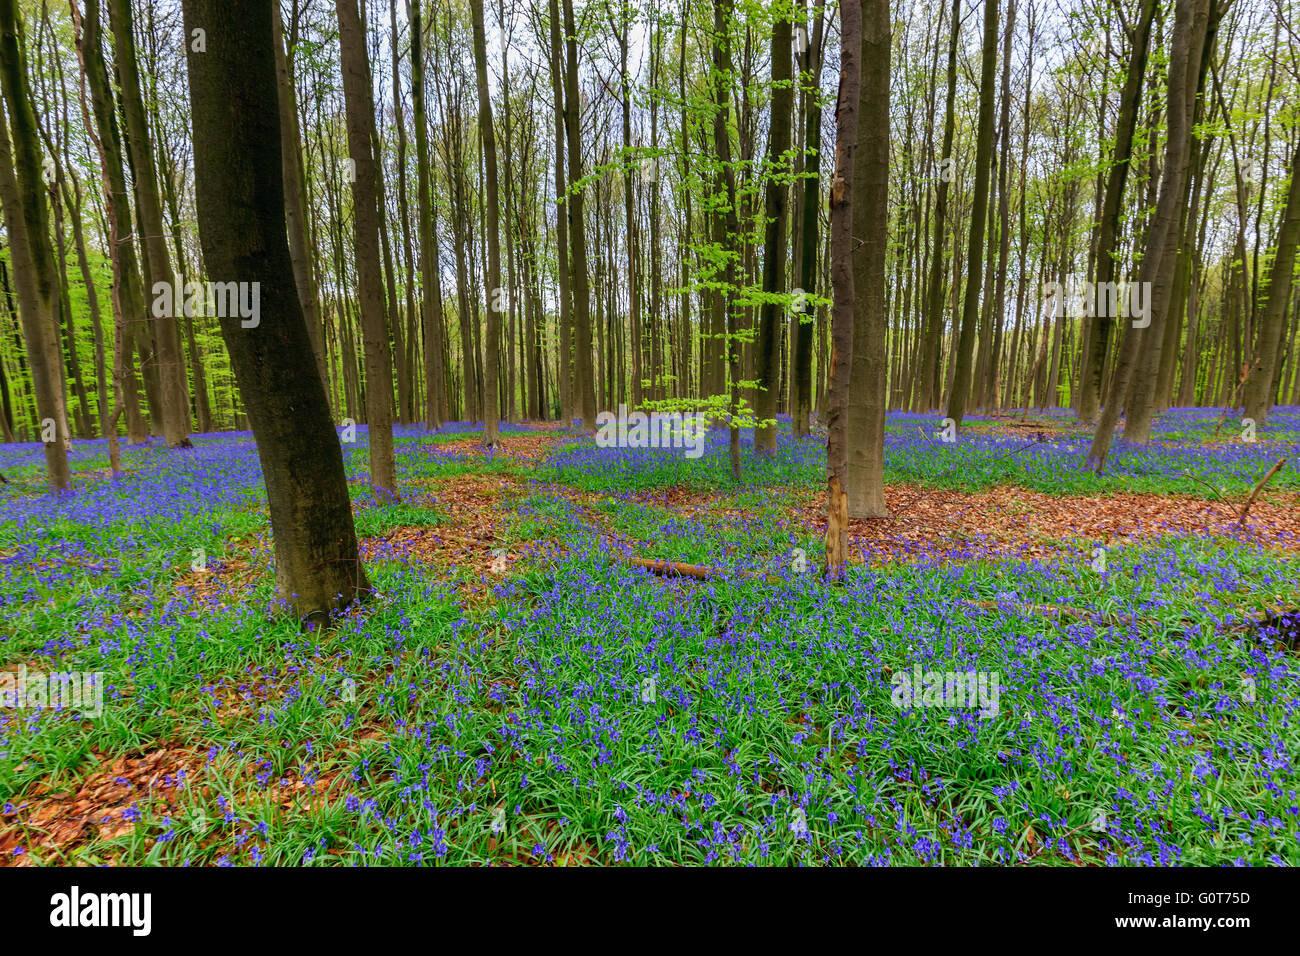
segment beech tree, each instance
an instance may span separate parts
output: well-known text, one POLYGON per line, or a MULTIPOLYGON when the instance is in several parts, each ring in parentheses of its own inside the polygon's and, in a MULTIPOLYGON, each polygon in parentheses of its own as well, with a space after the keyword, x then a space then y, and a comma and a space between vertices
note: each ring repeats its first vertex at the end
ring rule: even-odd
POLYGON ((847 490, 847 426, 849 383, 855 327, 855 275, 853 267, 853 209, 861 86, 862 82, 863 16, 861 0, 841 0, 841 73, 837 100, 835 170, 830 189, 831 215, 830 246, 833 305, 832 316, 832 348, 830 366, 830 391, 827 404, 827 475, 828 519, 826 537, 827 573, 833 581, 844 577, 847 556, 848 501, 847 490))
POLYGON ((272 4, 277 0, 184 0, 184 24, 190 38, 202 31, 203 51, 188 43, 186 56, 192 112, 196 195, 200 237, 209 273, 226 281, 255 284, 260 292, 259 325, 246 329, 238 316, 220 318, 220 327, 248 414, 266 485, 274 547, 277 593, 305 621, 320 622, 368 594, 369 584, 359 556, 340 444, 331 419, 327 395, 312 354, 287 239, 272 4))
POLYGON ((32 378, 48 477, 55 493, 67 490, 71 481, 67 455, 69 440, 56 315, 57 284, 54 255, 49 238, 49 215, 41 182, 46 165, 42 160, 28 86, 25 41, 15 0, 0 0, 0 81, 8 123, 0 114, 0 195, 14 269, 19 308, 32 378), (9 145, 12 131, 13 149, 9 145))
POLYGON ((372 148, 375 143, 372 86, 365 46, 365 34, 355 0, 336 0, 347 119, 347 135, 352 183, 354 237, 366 376, 366 413, 369 432, 369 457, 372 486, 382 498, 397 498, 393 435, 392 352, 385 320, 379 245, 380 223, 376 165, 372 148))
POLYGON ((502 287, 500 258, 499 203, 496 142, 487 76, 487 58, 482 4, 472 4, 473 41, 477 78, 480 134, 483 146, 486 181, 485 212, 487 237, 487 286, 486 379, 484 395, 485 446, 497 445, 500 415, 498 396, 500 319, 502 298, 510 292, 502 287))
POLYGON ((791 113, 793 105, 792 21, 778 8, 773 26, 770 46, 772 98, 764 209, 764 236, 762 290, 763 294, 756 345, 757 361, 754 412, 757 423, 754 440, 756 450, 775 452, 777 431, 775 419, 782 362, 778 317, 784 292, 788 234, 787 211, 789 188, 784 180, 791 135, 791 113))
POLYGON ((884 439, 887 396, 887 293, 885 272, 888 237, 888 205, 890 150, 890 65, 891 30, 889 0, 864 0, 861 13, 862 47, 858 130, 853 173, 853 233, 860 243, 853 256, 854 327, 847 416, 848 439, 847 480, 848 512, 853 518, 882 517, 888 514, 884 496, 884 439))
POLYGON ((1277 398, 1280 347, 1286 321, 1285 313, 1295 278, 1296 245, 1300 242, 1300 142, 1298 142, 1289 170, 1290 187, 1277 232, 1278 237, 1277 250, 1272 266, 1266 299, 1258 328, 1253 359, 1244 391, 1244 415, 1262 426, 1277 398))
POLYGON ((170 307, 180 296, 165 238, 154 152, 147 121, 139 74, 130 0, 109 0, 109 17, 112 31, 116 70, 121 97, 120 105, 131 162, 137 213, 141 230, 141 255, 145 287, 151 303, 150 318, 158 366, 162 429, 168 445, 172 448, 189 446, 190 407, 187 377, 180 341, 178 317, 170 307))
POLYGON ((978 318, 984 235, 989 198, 990 168, 993 150, 994 94, 998 32, 998 0, 984 0, 984 18, 983 51, 981 64, 977 143, 967 262, 966 284, 957 343, 954 357, 955 375, 948 399, 947 414, 959 427, 965 414, 971 386, 972 360, 978 318))

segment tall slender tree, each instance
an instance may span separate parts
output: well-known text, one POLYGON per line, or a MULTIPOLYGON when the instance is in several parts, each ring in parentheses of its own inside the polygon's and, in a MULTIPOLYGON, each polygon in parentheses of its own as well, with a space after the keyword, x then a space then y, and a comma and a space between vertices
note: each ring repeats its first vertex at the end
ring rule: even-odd
POLYGON ((42 181, 47 166, 41 159, 36 120, 27 83, 28 67, 23 31, 15 0, 0 0, 0 86, 9 120, 0 115, 0 197, 9 238, 18 303, 32 377, 47 472, 52 490, 59 494, 69 488, 70 476, 67 455, 69 440, 57 328, 58 288, 54 253, 50 243, 49 218, 42 181), (9 146, 11 130, 13 141, 12 154, 9 146))
POLYGON ((1245 415, 1260 425, 1264 425, 1277 396, 1277 376, 1288 300, 1295 282, 1295 265, 1297 246, 1300 241, 1300 141, 1290 162, 1290 183, 1286 203, 1280 215, 1276 254, 1273 261, 1265 302, 1260 314, 1252 360, 1243 393, 1245 415))
POLYGON ((853 173, 853 232, 860 244, 853 257, 854 325, 847 417, 848 441, 847 480, 848 514, 855 518, 882 517, 888 514, 884 496, 884 436, 887 395, 887 326, 886 263, 888 232, 890 140, 890 77, 891 31, 889 0, 863 0, 861 18, 862 46, 858 134, 853 173))
POLYGON ((392 356, 384 308, 379 243, 381 225, 376 165, 372 149, 375 140, 372 86, 365 44, 365 35, 356 0, 336 0, 352 186, 354 238, 366 375, 365 401, 369 438, 369 459, 372 485, 379 496, 390 500, 397 497, 392 425, 393 413, 393 381, 392 356))
POLYGON ((209 274, 225 281, 257 283, 260 290, 260 324, 244 329, 239 317, 220 317, 220 326, 257 446, 266 486, 274 546, 277 593, 304 621, 323 622, 367 593, 370 587, 359 557, 340 445, 332 423, 326 390, 315 363, 302 360, 312 349, 288 247, 272 5, 277 0, 184 0, 184 23, 188 38, 202 30, 204 50, 187 49, 199 234, 209 274))
POLYGON ((957 51, 960 34, 960 0, 953 0, 947 62, 947 95, 945 111, 944 129, 934 212, 934 225, 930 256, 930 271, 927 284, 928 294, 923 317, 924 327, 921 379, 918 395, 922 397, 920 405, 925 411, 937 407, 942 399, 939 382, 941 378, 940 356, 943 333, 944 250, 949 188, 955 174, 955 160, 952 154, 955 125, 955 107, 957 72, 957 51))
POLYGON ((967 259, 966 285, 957 344, 954 353, 955 374, 947 406, 947 414, 959 427, 964 416, 971 387, 972 358, 980 304, 980 288, 982 277, 983 245, 989 199, 990 170, 993 150, 994 98, 998 41, 998 0, 985 0, 976 157, 967 259))
MULTIPOLYGON (((1116 257, 1123 197, 1130 167, 1136 123, 1148 55, 1151 28, 1158 0, 1145 0, 1139 17, 1133 29, 1125 82, 1121 92, 1114 145, 1107 177, 1099 227, 1094 288, 1106 288, 1115 281, 1116 257)), ((1080 380, 1079 419, 1085 422, 1095 421, 1099 410, 1102 378, 1115 320, 1108 308, 1098 310, 1094 299, 1094 325, 1085 354, 1080 380)))
POLYGON ((426 427, 432 430, 441 428, 446 418, 445 373, 443 362, 443 310, 441 276, 435 218, 432 206, 432 172, 429 153, 425 90, 423 21, 422 14, 423 0, 407 0, 408 19, 411 25, 411 78, 417 165, 417 194, 419 257, 422 288, 421 305, 422 344, 426 378, 424 410, 426 427))
POLYGON ((488 300, 485 357, 486 380, 484 394, 485 445, 491 447, 498 443, 500 413, 498 400, 500 316, 509 290, 502 287, 500 253, 499 200, 496 142, 487 72, 485 31, 483 19, 483 4, 471 4, 474 54, 479 108, 479 128, 483 148, 486 184, 485 207, 487 254, 487 288, 488 300))
POLYGON ((847 491, 847 426, 849 383, 855 326, 855 278, 852 260, 853 244, 853 193, 856 165, 862 69, 863 33, 862 0, 841 0, 841 70, 836 114, 837 134, 834 175, 830 187, 831 217, 829 243, 833 303, 829 393, 827 402, 828 518, 826 537, 827 576, 832 580, 843 580, 847 559, 848 502, 847 491))
POLYGON ((586 234, 581 129, 581 104, 578 81, 578 44, 572 0, 563 0, 565 122, 568 177, 565 205, 569 251, 569 284, 572 297, 576 355, 574 369, 579 414, 584 430, 594 429, 597 406, 592 356, 592 332, 586 234))
POLYGON ((808 305, 818 286, 817 279, 821 183, 820 177, 822 109, 820 85, 825 6, 818 0, 815 8, 814 25, 801 61, 801 92, 804 122, 804 178, 799 186, 803 194, 796 214, 800 219, 800 235, 798 244, 799 288, 803 294, 795 304, 791 321, 792 358, 791 393, 792 427, 796 436, 809 434, 812 399, 812 364, 815 311, 808 305))
POLYGON ((778 317, 785 288, 788 226, 788 170, 794 88, 792 60, 792 21, 782 5, 777 5, 770 46, 772 95, 764 210, 764 238, 762 276, 763 301, 760 307, 754 411, 757 422, 754 439, 757 452, 775 453, 777 432, 775 419, 782 363, 778 317))
POLYGON ((114 48, 115 64, 121 98, 121 108, 130 155, 137 211, 141 227, 141 250, 145 286, 152 299, 151 322, 159 372, 163 432, 169 447, 189 447, 190 411, 188 386, 175 303, 181 291, 173 288, 176 281, 165 239, 154 153, 148 125, 140 79, 130 0, 109 0, 109 16, 114 48))

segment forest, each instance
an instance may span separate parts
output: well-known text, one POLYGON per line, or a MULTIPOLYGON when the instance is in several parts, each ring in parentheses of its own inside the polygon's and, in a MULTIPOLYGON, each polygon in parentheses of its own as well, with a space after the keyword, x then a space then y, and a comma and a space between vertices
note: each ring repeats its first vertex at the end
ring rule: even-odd
POLYGON ((1296 713, 1300 695, 1300 3, 1271 0, 0 0, 0 866, 413 865, 1285 866, 1300 863, 1296 713))

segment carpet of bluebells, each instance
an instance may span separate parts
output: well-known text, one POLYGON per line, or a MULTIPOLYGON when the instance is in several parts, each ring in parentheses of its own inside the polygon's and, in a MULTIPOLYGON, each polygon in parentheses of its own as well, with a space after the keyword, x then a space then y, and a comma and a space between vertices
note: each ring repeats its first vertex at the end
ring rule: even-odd
MULTIPOLYGON (((105 442, 74 443, 75 490, 61 499, 44 493, 40 445, 0 445, 0 647, 0 667, 103 672, 107 691, 100 716, 47 708, 0 710, 0 835, 10 832, 9 862, 224 865, 430 864, 1285 865, 1300 863, 1300 657, 1255 621, 1300 604, 1300 568, 1294 552, 1256 541, 1171 536, 1112 551, 1102 571, 1073 543, 1029 560, 985 555, 854 566, 838 588, 790 555, 818 545, 779 522, 779 488, 814 488, 824 483, 824 435, 795 440, 784 422, 777 454, 758 462, 746 434, 742 483, 731 480, 725 431, 715 431, 698 461, 670 450, 599 448, 589 439, 565 438, 538 464, 456 450, 482 427, 460 422, 431 435, 418 427, 396 429, 401 504, 377 503, 366 485, 365 430, 343 448, 375 598, 325 628, 303 631, 274 604, 265 498, 250 434, 199 435, 190 451, 124 446, 122 477, 111 478, 105 442), (531 490, 502 501, 500 537, 522 556, 504 573, 417 561, 381 541, 390 530, 442 523, 439 483, 464 475, 511 477, 531 490), (115 758, 186 753, 162 788, 138 789, 95 811, 93 825, 68 847, 44 846, 23 815, 52 792, 78 793, 115 758), (998 674, 998 712, 895 704, 891 675, 920 669, 998 674), (655 546, 653 556, 707 564, 721 572, 707 581, 659 578, 626 563, 608 527, 655 546), (645 492, 673 488, 711 492, 730 504, 716 518, 647 504, 645 492), (197 553, 221 588, 195 587, 197 553)), ((885 471, 888 482, 969 491, 1009 484, 1063 496, 1118 491, 1241 498, 1279 457, 1290 457, 1271 487, 1300 492, 1300 408, 1277 408, 1252 441, 1223 409, 1179 409, 1160 418, 1150 444, 1117 443, 1102 476, 1087 469, 1088 432, 1047 416, 1041 433, 974 417, 955 443, 943 442, 937 416, 890 415, 885 471)))

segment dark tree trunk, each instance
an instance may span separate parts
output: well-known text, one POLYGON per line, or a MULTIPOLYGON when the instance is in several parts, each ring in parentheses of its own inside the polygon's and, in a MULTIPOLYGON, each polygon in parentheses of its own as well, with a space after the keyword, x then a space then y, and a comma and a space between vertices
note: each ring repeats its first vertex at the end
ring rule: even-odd
POLYGON ((365 399, 369 437, 369 455, 372 486, 382 498, 397 498, 392 428, 393 402, 391 352, 385 318, 378 240, 381 228, 376 164, 371 150, 375 140, 371 81, 365 46, 365 36, 355 0, 336 0, 339 27, 349 151, 356 170, 353 185, 355 245, 366 375, 365 399))
POLYGON ((802 220, 799 244, 799 287, 804 293, 799 309, 792 315, 791 329, 793 349, 792 427, 796 435, 809 435, 812 400, 812 359, 815 312, 807 303, 817 288, 818 232, 821 194, 820 188, 821 140, 822 113, 820 83, 825 10, 819 1, 816 10, 814 25, 801 69, 805 75, 803 92, 805 132, 805 178, 802 183, 803 193, 800 210, 802 220))
POLYGON ((583 430, 594 429, 596 413, 595 378, 592 365, 590 298, 585 227, 580 123, 581 109, 578 92, 577 39, 572 0, 563 0, 563 25, 565 41, 565 102, 566 149, 569 178, 565 206, 568 222, 570 288, 573 298, 576 358, 575 365, 575 384, 583 430))
POLYGON ((791 114, 793 106, 792 23, 787 17, 779 14, 774 24, 770 48, 772 92, 771 118, 768 151, 768 180, 765 192, 762 286, 765 296, 760 311, 757 344, 755 414, 757 424, 754 435, 755 452, 775 453, 777 432, 775 420, 782 362, 778 316, 781 306, 774 298, 785 292, 788 223, 787 212, 789 190, 785 180, 791 136, 791 114))
POLYGON ((482 142, 486 182, 485 210, 487 253, 487 322, 485 352, 485 383, 484 396, 485 446, 491 447, 498 444, 499 415, 499 373, 501 297, 508 293, 501 286, 498 177, 496 143, 489 89, 487 82, 486 46, 482 3, 471 4, 474 54, 476 68, 480 134, 482 142))
POLYGON ((1150 417, 1136 409, 1129 389, 1144 373, 1143 350, 1159 350, 1163 329, 1163 315, 1168 306, 1171 281, 1161 281, 1170 237, 1177 229, 1189 148, 1191 100, 1195 95, 1197 69, 1206 32, 1210 0, 1177 0, 1173 40, 1169 66, 1167 112, 1168 133, 1161 177, 1159 198, 1147 235, 1146 249, 1138 281, 1150 284, 1148 328, 1128 327, 1122 342, 1118 362, 1088 456, 1098 469, 1103 469, 1122 404, 1129 404, 1124 437, 1142 441, 1144 429, 1149 435, 1150 417))
POLYGON ((930 259, 930 273, 927 285, 928 297, 924 311, 924 337, 922 359, 919 408, 926 411, 937 408, 942 399, 940 384, 942 367, 940 356, 943 334, 944 251, 949 187, 954 175, 954 159, 951 155, 954 135, 958 40, 960 35, 960 0, 953 0, 947 64, 947 94, 942 151, 936 197, 933 238, 930 259))
MULTIPOLYGON (((1151 26, 1157 7, 1157 0, 1145 0, 1140 18, 1133 33, 1132 44, 1125 83, 1121 93, 1116 131, 1116 140, 1106 184, 1100 221, 1094 287, 1115 281, 1116 251, 1123 197, 1130 166, 1134 133, 1148 55, 1151 26)), ((1079 419, 1084 422, 1095 422, 1100 406, 1101 382, 1114 326, 1114 317, 1107 314, 1095 316, 1080 378, 1079 419)))
POLYGON ((574 397, 572 333, 572 296, 570 286, 570 276, 568 230, 568 211, 565 146, 566 140, 560 15, 557 0, 550 0, 549 11, 551 48, 550 53, 552 88, 555 111, 555 190, 557 201, 563 203, 563 208, 557 217, 556 226, 558 305, 557 316, 559 328, 558 396, 562 420, 566 429, 571 428, 574 416, 574 397))
POLYGON ((846 426, 855 318, 855 281, 852 261, 853 239, 853 193, 856 165, 855 153, 858 137, 863 21, 861 0, 841 0, 841 71, 837 107, 837 136, 835 170, 830 191, 831 216, 829 241, 832 296, 830 383, 827 400, 828 518, 826 537, 827 574, 831 580, 843 580, 847 558, 848 501, 846 488, 847 466, 846 426))
POLYGON ((1265 304, 1260 314, 1254 347, 1254 355, 1244 393, 1245 415, 1263 426, 1277 395, 1277 372, 1280 366, 1282 335, 1286 321, 1286 309, 1293 282, 1297 244, 1300 240, 1300 144, 1291 161, 1291 178, 1286 206, 1281 215, 1276 256, 1273 263, 1265 304))
POLYGON ((421 313, 426 384, 424 408, 426 428, 433 430, 440 428, 446 419, 445 398, 445 370, 443 362, 443 309, 441 279, 435 221, 431 202, 431 171, 426 117, 422 17, 423 0, 407 0, 408 15, 411 25, 411 76, 417 164, 417 193, 419 256, 422 289, 421 313))
POLYGON ((291 259, 304 316, 321 380, 328 384, 329 378, 322 332, 319 300, 313 268, 312 248, 309 236, 304 191, 304 171, 301 152, 296 95, 290 53, 286 49, 279 3, 273 5, 273 21, 278 87, 278 112, 282 142, 284 187, 291 259))
POLYGON ((43 444, 47 470, 52 490, 59 494, 69 488, 70 476, 67 455, 69 440, 58 339, 57 308, 58 287, 43 185, 37 125, 27 82, 28 68, 16 0, 0 0, 0 80, 9 122, 0 117, 0 198, 8 231, 19 308, 33 381, 38 417, 38 436, 43 444), (10 148, 10 125, 13 139, 12 154, 10 148))
POLYGON ((163 433, 169 447, 188 447, 190 422, 188 386, 180 342, 179 317, 171 314, 158 314, 157 304, 160 294, 169 290, 175 281, 165 241, 155 163, 142 96, 133 30, 130 0, 109 0, 110 21, 114 44, 116 73, 121 93, 121 105, 131 157, 138 216, 141 226, 141 247, 146 287, 155 305, 151 312, 158 366, 163 433))
POLYGON ((323 621, 364 594, 370 587, 359 559, 342 456, 322 379, 314 362, 302 360, 312 349, 288 249, 271 4, 276 0, 184 0, 186 36, 198 28, 206 31, 206 52, 187 51, 190 100, 192 106, 196 196, 201 242, 209 274, 217 280, 259 283, 261 312, 257 328, 244 328, 238 316, 219 321, 257 446, 265 480, 275 549, 277 591, 303 620, 323 621))
POLYGON ((732 300, 736 293, 739 231, 737 212, 737 192, 735 172, 732 160, 730 131, 728 122, 730 85, 733 81, 730 35, 734 0, 715 0, 712 52, 714 73, 713 134, 714 146, 719 168, 719 181, 724 198, 722 211, 715 212, 715 239, 725 260, 721 287, 717 292, 715 309, 719 310, 726 329, 722 341, 728 361, 729 454, 733 480, 739 483, 741 479, 739 440, 740 395, 739 390, 741 345, 737 335, 736 307, 732 300))
POLYGON ((959 427, 964 415, 970 390, 972 357, 977 319, 980 308, 980 286, 982 278, 982 253, 988 203, 994 116, 994 96, 998 42, 998 0, 985 0, 983 48, 980 89, 975 177, 967 258, 966 285, 958 341, 954 356, 956 371, 946 413, 959 427))
POLYGON ((857 147, 853 170, 853 232, 858 244, 853 255, 854 321, 847 417, 848 439, 847 479, 848 515, 858 518, 881 517, 888 515, 884 497, 883 451, 887 390, 887 310, 885 270, 888 239, 890 132, 890 57, 891 33, 889 0, 864 0, 861 14, 862 48, 857 147))

